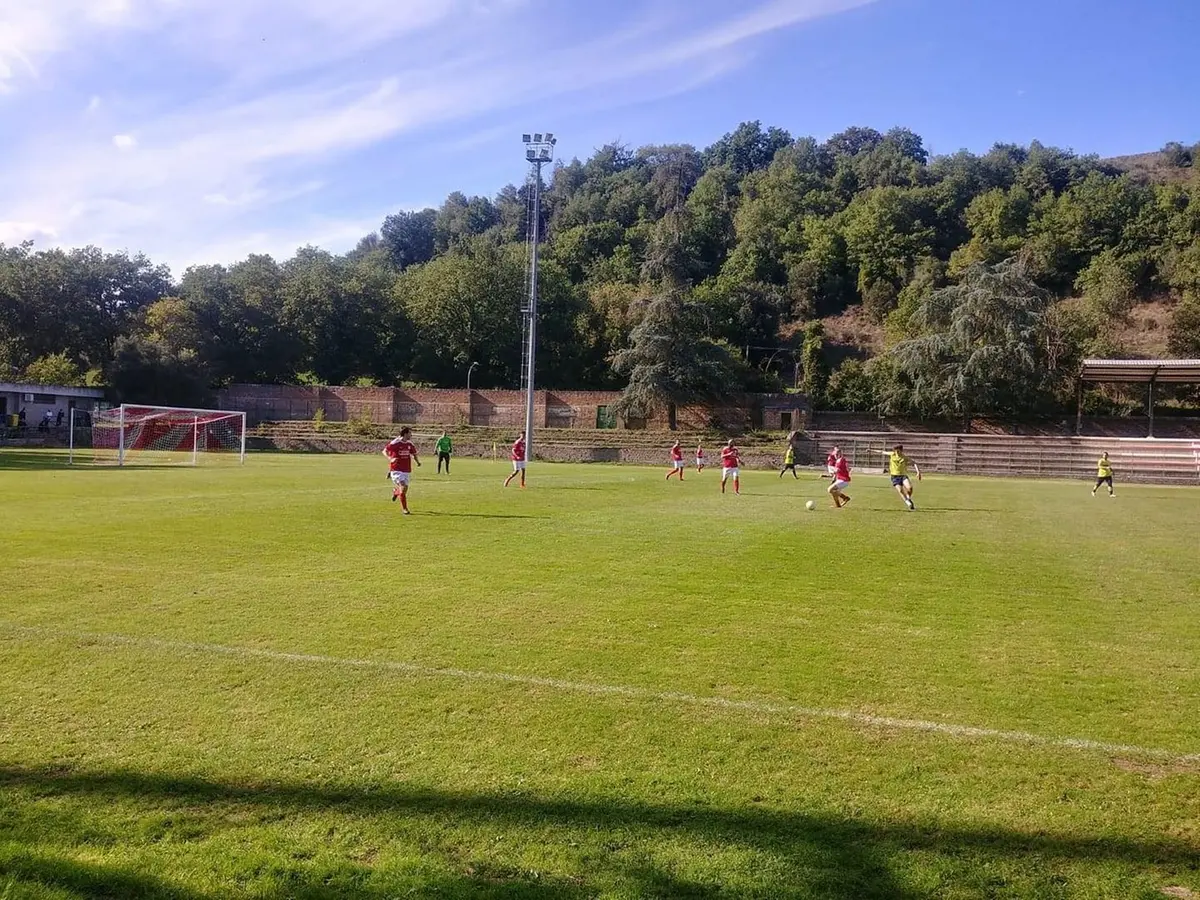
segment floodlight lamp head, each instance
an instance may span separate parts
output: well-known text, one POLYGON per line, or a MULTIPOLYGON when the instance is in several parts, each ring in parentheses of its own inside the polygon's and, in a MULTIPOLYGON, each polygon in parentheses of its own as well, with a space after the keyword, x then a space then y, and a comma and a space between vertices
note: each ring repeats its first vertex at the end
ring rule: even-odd
POLYGON ((554 148, 558 140, 552 132, 536 132, 534 133, 523 133, 522 138, 526 148, 526 158, 530 163, 539 164, 553 162, 554 148))

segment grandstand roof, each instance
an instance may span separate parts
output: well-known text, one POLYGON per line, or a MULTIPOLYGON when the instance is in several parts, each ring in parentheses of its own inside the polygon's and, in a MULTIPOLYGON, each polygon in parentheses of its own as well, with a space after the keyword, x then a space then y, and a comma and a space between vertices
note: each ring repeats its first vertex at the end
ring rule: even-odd
POLYGON ((1200 359, 1153 360, 1139 359, 1088 359, 1083 362, 1081 378, 1084 382, 1129 383, 1145 383, 1149 382, 1194 384, 1200 382, 1200 359))

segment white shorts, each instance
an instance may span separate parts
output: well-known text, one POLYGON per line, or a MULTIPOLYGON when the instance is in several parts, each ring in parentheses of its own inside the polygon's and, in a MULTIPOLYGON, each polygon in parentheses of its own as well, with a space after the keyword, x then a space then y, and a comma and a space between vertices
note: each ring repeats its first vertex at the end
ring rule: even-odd
POLYGON ((407 486, 410 482, 411 473, 396 471, 390 471, 390 477, 394 485, 399 486, 407 486))
POLYGON ((526 468, 526 464, 524 460, 519 461, 514 459, 512 462, 514 472, 522 471, 526 468))
POLYGON ((833 466, 827 466, 827 475, 832 476, 836 475, 836 468, 833 466))
POLYGON ((702 457, 696 457, 696 467, 703 467, 705 464, 705 459, 702 457))
POLYGON ((674 469, 685 469, 685 464, 683 460, 673 460, 672 463, 674 469))
POLYGON ((831 486, 833 490, 841 491, 851 483, 849 481, 841 480, 835 480, 831 486))
POLYGON ((722 478, 726 479, 731 477, 735 479, 739 479, 740 473, 739 468, 736 467, 732 468, 722 468, 722 478))

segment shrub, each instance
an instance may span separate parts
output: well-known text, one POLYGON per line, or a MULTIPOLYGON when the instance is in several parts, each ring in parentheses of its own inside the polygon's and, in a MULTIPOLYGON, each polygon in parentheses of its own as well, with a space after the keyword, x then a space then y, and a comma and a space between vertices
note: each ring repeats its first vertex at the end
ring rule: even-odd
POLYGON ((352 433, 362 436, 374 436, 376 431, 375 425, 372 420, 370 408, 366 406, 360 408, 359 413, 350 417, 348 421, 348 426, 352 433))

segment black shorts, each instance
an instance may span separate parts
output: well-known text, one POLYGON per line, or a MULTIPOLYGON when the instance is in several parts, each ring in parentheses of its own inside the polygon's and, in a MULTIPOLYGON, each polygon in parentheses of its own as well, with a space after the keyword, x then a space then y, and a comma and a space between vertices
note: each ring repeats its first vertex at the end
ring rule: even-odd
POLYGON ((1097 486, 1104 484, 1110 487, 1114 486, 1113 485, 1113 476, 1098 476, 1096 482, 1097 486))
POLYGON ((903 486, 910 478, 906 475, 901 475, 897 476, 893 475, 891 478, 891 482, 893 486, 903 486))

